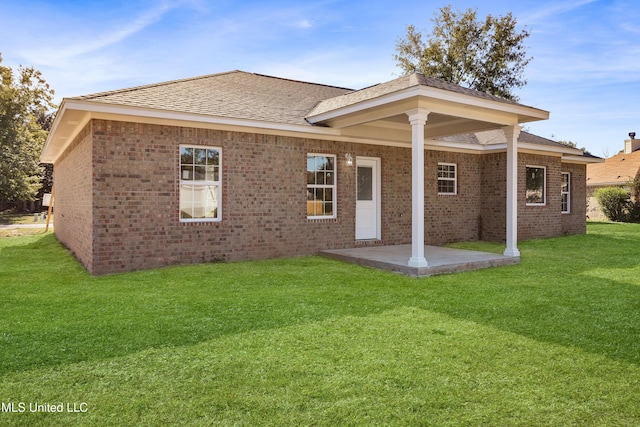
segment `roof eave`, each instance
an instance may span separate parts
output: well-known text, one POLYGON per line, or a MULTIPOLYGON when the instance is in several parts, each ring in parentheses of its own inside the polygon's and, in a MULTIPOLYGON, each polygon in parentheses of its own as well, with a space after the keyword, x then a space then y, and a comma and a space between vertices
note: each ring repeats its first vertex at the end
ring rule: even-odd
POLYGON ((154 124, 165 124, 170 123, 179 126, 200 126, 225 129, 236 128, 259 130, 271 133, 303 134, 312 136, 336 138, 340 135, 339 131, 330 128, 303 124, 293 124, 226 117, 181 112, 107 103, 96 101, 68 98, 63 100, 57 113, 41 154, 40 159, 42 163, 55 163, 91 119, 107 119, 133 121, 154 124))
POLYGON ((527 149, 535 151, 541 151, 557 153, 561 154, 566 157, 571 157, 582 158, 584 151, 577 149, 571 147, 558 144, 557 146, 551 145, 542 144, 538 144, 530 142, 518 142, 518 147, 523 149, 527 149))
POLYGON ((525 123, 534 121, 547 120, 551 114, 547 111, 519 104, 487 99, 437 88, 419 85, 403 89, 366 100, 356 102, 327 111, 316 114, 312 111, 305 117, 311 124, 323 124, 347 115, 357 113, 398 102, 414 100, 418 102, 424 100, 449 102, 470 107, 492 110, 497 112, 515 114, 518 118, 518 123, 525 123))
POLYGON ((585 164, 589 164, 604 163, 604 159, 596 157, 592 157, 581 155, 562 155, 562 163, 585 164))
POLYGON ((63 98, 63 99, 54 118, 51 128, 49 132, 40 156, 40 163, 53 164, 58 156, 53 154, 55 150, 56 146, 55 140, 60 138, 60 130, 63 119, 67 110, 68 98, 63 98))

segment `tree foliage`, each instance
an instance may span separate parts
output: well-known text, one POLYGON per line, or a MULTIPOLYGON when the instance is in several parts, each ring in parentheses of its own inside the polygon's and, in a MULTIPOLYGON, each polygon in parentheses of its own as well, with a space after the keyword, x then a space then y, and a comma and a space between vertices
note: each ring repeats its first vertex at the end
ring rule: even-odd
POLYGON ((53 97, 54 92, 43 78, 40 72, 31 67, 20 67, 15 74, 11 67, 2 66, 2 58, 0 54, 0 199, 9 202, 34 200, 41 185, 43 169, 39 164, 39 156, 47 135, 46 129, 50 123, 53 97))
MULTIPOLYGON (((572 141, 566 140, 568 141, 562 140, 557 140, 558 143, 568 146, 568 147, 578 149, 582 151, 586 154, 591 154, 584 146, 582 147, 578 147, 577 143, 572 141)), ((552 134, 552 140, 554 136, 552 134)))
POLYGON ((423 35, 412 25, 408 26, 406 36, 397 41, 395 59, 405 75, 417 72, 510 100, 518 100, 512 89, 526 85, 523 75, 524 69, 530 61, 524 41, 530 34, 526 29, 516 30, 517 21, 511 13, 496 17, 489 15, 482 21, 477 18, 477 9, 470 8, 463 13, 448 6, 440 8, 432 20, 434 24, 433 31, 427 41, 423 41, 423 35))
POLYGON ((594 196, 604 214, 610 221, 625 222, 629 220, 629 211, 632 206, 631 195, 630 191, 620 187, 606 187, 597 189, 594 193, 594 196))

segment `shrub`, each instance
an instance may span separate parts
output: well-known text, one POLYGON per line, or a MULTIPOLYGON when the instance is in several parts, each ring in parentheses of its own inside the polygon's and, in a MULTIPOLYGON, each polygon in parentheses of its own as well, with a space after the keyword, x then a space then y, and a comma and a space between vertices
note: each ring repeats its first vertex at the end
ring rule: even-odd
POLYGON ((627 221, 629 217, 629 212, 632 205, 630 192, 624 188, 616 187, 606 187, 598 189, 594 192, 594 196, 598 202, 603 212, 608 219, 612 221, 621 222, 627 221))

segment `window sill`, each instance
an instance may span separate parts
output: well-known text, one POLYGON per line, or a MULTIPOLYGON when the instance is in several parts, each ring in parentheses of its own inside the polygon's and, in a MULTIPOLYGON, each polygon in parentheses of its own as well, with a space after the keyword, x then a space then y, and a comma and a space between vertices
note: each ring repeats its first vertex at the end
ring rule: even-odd
POLYGON ((339 221, 337 217, 307 217, 307 222, 309 223, 313 223, 332 222, 337 222, 339 221))

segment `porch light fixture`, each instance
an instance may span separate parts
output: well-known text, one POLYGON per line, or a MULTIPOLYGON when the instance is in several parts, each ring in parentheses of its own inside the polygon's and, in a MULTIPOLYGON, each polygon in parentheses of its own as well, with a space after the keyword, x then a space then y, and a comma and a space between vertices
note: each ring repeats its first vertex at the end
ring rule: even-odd
POLYGON ((353 157, 351 153, 346 153, 345 156, 346 162, 348 167, 353 165, 353 157))

